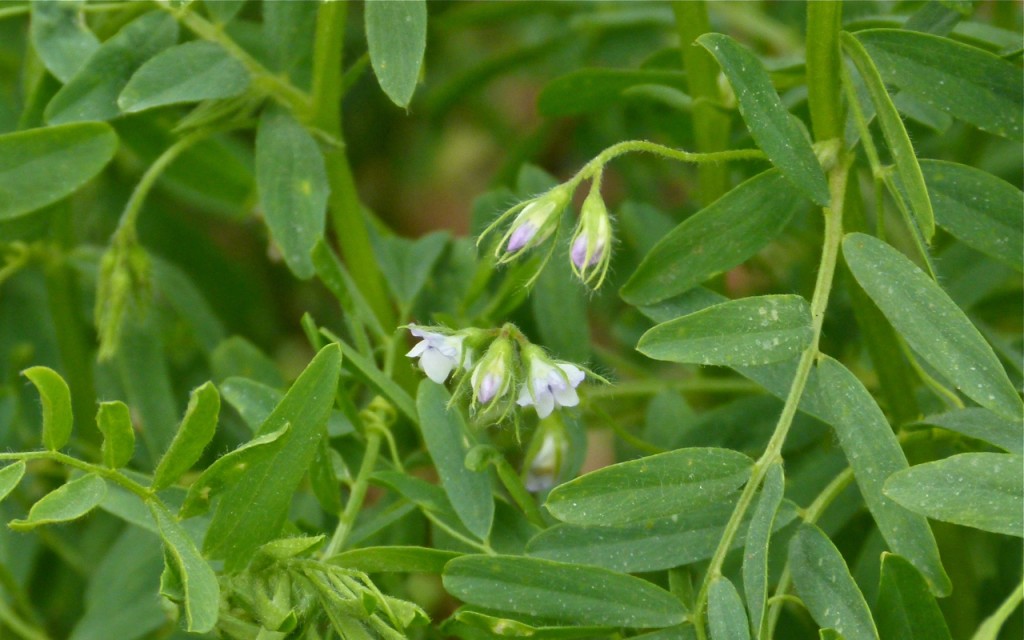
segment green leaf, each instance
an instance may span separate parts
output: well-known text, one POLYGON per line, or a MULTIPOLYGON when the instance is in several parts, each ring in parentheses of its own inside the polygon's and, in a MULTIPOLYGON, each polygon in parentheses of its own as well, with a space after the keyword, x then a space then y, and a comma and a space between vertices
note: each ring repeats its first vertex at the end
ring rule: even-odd
MULTIPOLYGON (((883 482, 892 474, 908 468, 907 460, 894 433, 874 399, 857 377, 839 362, 825 355, 810 374, 800 406, 802 410, 831 424, 853 472, 862 496, 888 546, 895 552, 907 558, 923 573, 936 596, 948 595, 951 588, 950 581, 943 568, 934 537, 925 518, 905 509, 882 493, 883 482)), ((762 367, 743 368, 740 372, 766 387, 774 395, 785 398, 791 386, 795 364, 786 362, 762 367)))
MULTIPOLYGON (((542 623, 531 624, 517 620, 487 614, 465 607, 461 607, 448 619, 489 633, 488 637, 528 637, 543 640, 607 637, 613 630, 607 627, 547 626, 542 623)), ((456 637, 465 637, 457 633, 458 625, 447 622, 443 626, 444 631, 456 633, 456 637)))
POLYGON ((370 60, 375 74, 382 89, 395 104, 401 107, 407 107, 418 83, 426 46, 427 22, 427 9, 425 0, 409 0, 401 2, 393 2, 385 0, 369 0, 365 6, 365 27, 370 60))
POLYGON ((748 619, 738 592, 729 580, 723 576, 719 576, 712 581, 708 594, 708 621, 712 640, 749 640, 750 636, 748 619))
POLYGON ((563 521, 578 524, 614 525, 645 521, 680 514, 724 499, 744 483, 749 476, 752 460, 741 453, 727 449, 691 448, 659 454, 598 469, 557 487, 550 493, 545 504, 552 515, 563 521))
POLYGON ((633 628, 660 627, 682 623, 685 613, 681 603, 672 595, 647 581, 602 569, 515 556, 486 556, 474 555, 457 558, 447 564, 442 578, 445 589, 451 594, 467 603, 496 611, 542 618, 556 624, 588 626, 611 626, 633 628))
POLYGON ((346 367, 371 387, 390 401, 398 410, 415 423, 419 420, 416 404, 406 391, 379 370, 374 363, 365 358, 348 345, 341 341, 337 342, 345 357, 344 363, 346 367))
MULTIPOLYGON (((527 545, 527 555, 558 561, 597 566, 625 573, 632 573, 664 570, 709 559, 714 553, 721 540, 724 528, 734 508, 734 501, 724 500, 719 503, 694 508, 680 514, 630 525, 618 526, 560 524, 547 528, 532 538, 527 545)), ((773 525, 775 530, 780 528, 795 518, 796 512, 793 504, 788 503, 773 525)), ((744 543, 750 518, 744 518, 731 544, 735 549, 744 543)))
POLYGON ((590 356, 590 335, 585 291, 570 269, 569 243, 564 243, 553 257, 553 264, 549 264, 542 272, 534 285, 530 299, 534 321, 543 344, 557 356, 571 362, 586 362, 590 356))
POLYGON ((42 406, 42 442, 48 450, 55 451, 65 446, 71 438, 73 420, 70 391, 67 384, 60 375, 50 368, 42 366, 35 366, 20 372, 35 385, 40 395, 42 406))
POLYGON ((876 238, 863 234, 848 234, 843 241, 843 252, 850 269, 860 284, 895 328, 922 358, 952 382, 966 395, 980 404, 1008 418, 1019 420, 1022 413, 1021 400, 993 351, 967 317, 940 287, 898 251, 876 238))
POLYGON ((320 350, 258 431, 259 436, 270 434, 291 423, 291 429, 280 438, 281 444, 274 454, 249 465, 237 482, 224 493, 216 510, 204 541, 204 550, 210 557, 225 559, 225 571, 235 572, 243 568, 258 547, 276 536, 284 524, 292 497, 316 453, 319 439, 324 436, 326 424, 336 394, 342 358, 338 345, 331 344, 320 350))
POLYGON ((33 2, 31 6, 30 36, 33 48, 46 68, 62 83, 68 82, 100 45, 99 41, 89 29, 81 13, 84 2, 33 2))
POLYGON ((101 502, 106 492, 106 483, 101 477, 90 473, 66 483, 43 497, 32 506, 26 519, 12 520, 8 526, 16 531, 26 531, 40 525, 75 520, 87 514, 101 502))
POLYGON ((243 94, 249 87, 250 77, 245 67, 218 44, 203 40, 197 40, 174 46, 162 51, 148 60, 135 72, 119 95, 116 103, 124 113, 132 113, 166 105, 232 97, 243 94))
POLYGON ((836 629, 846 640, 879 640, 879 635, 863 595, 856 585, 842 556, 828 537, 814 525, 804 524, 797 532, 790 543, 789 554, 790 565, 796 590, 819 627, 836 629))
POLYGON ((716 58, 735 93, 739 110, 754 140, 787 179, 813 201, 822 206, 828 206, 830 198, 828 185, 823 171, 807 137, 783 105, 771 82, 769 75, 758 57, 727 35, 708 33, 697 38, 697 42, 716 58))
POLYGON ((683 293, 707 279, 746 260, 777 236, 805 201, 787 180, 776 169, 762 173, 742 183, 708 206, 684 221, 663 238, 645 257, 620 292, 623 299, 634 305, 649 305, 683 293))
POLYGON ((387 236, 380 238, 377 245, 378 251, 381 255, 380 268, 397 300, 402 304, 411 305, 425 285, 436 263, 441 256, 451 237, 447 232, 433 232, 414 240, 393 236, 387 236))
POLYGON ((178 514, 179 518, 184 519, 200 515, 208 510, 213 497, 228 487, 234 485, 249 467, 260 464, 267 459, 278 454, 284 443, 282 439, 291 429, 291 425, 287 423, 278 430, 256 437, 232 451, 220 457, 204 470, 202 474, 191 484, 178 514))
POLYGON ((776 527, 777 516, 784 492, 785 484, 783 471, 781 463, 774 463, 767 471, 761 495, 756 504, 747 533, 742 568, 744 590, 753 630, 756 638, 761 639, 768 584, 768 556, 771 533, 776 527))
POLYGON ((441 574, 446 563, 462 554, 456 552, 430 548, 410 546, 386 546, 384 547, 369 547, 349 550, 330 558, 329 562, 334 565, 355 569, 368 573, 391 572, 426 573, 441 574))
POLYGON ((161 505, 150 502, 150 510, 156 522, 167 552, 166 561, 173 563, 171 570, 177 574, 184 597, 186 628, 190 633, 205 633, 213 629, 218 619, 220 604, 220 592, 217 576, 207 562, 198 551, 192 539, 178 521, 161 505))
POLYGON ((118 147, 118 139, 112 128, 104 123, 83 123, 35 129, 0 135, 0 221, 10 219, 54 203, 73 193, 95 176, 109 163, 118 147))
POLYGON ((809 346, 814 338, 809 304, 803 297, 794 295, 773 295, 749 297, 724 303, 657 325, 642 336, 636 349, 651 358, 675 362, 724 366, 765 364, 794 357, 809 346))
POLYGON ((877 118, 896 168, 896 173, 906 194, 907 203, 915 218, 926 241, 930 243, 935 231, 934 212, 917 157, 901 119, 872 60, 856 38, 843 31, 839 36, 843 47, 852 60, 864 82, 868 93, 876 110, 877 118))
POLYGON ((468 429, 458 406, 448 408, 450 396, 444 387, 429 380, 422 380, 419 386, 417 396, 417 405, 424 442, 434 462, 442 484, 454 509, 468 529, 481 540, 487 540, 494 515, 494 503, 491 491, 490 473, 470 470, 465 463, 467 447, 463 444, 468 429))
POLYGON ((298 278, 307 279, 315 275, 311 254, 314 247, 323 234, 329 189, 323 156, 315 140, 289 113, 280 107, 272 106, 264 111, 258 124, 255 145, 256 173, 259 201, 272 237, 280 247, 286 264, 298 278))
POLYGON ((170 486, 196 463, 215 434, 220 408, 220 396, 212 382, 206 382, 191 393, 188 407, 172 442, 157 465, 151 486, 156 490, 170 486))
POLYGON ((943 37, 905 30, 873 29, 857 32, 857 38, 875 61, 883 79, 928 104, 981 129, 1012 140, 1024 141, 1024 130, 1022 126, 1024 103, 1024 89, 1021 84, 1019 67, 989 52, 943 37))
POLYGON ((125 26, 115 35, 104 42, 48 104, 44 113, 47 123, 54 124, 93 120, 109 120, 120 115, 116 100, 135 71, 154 55, 175 44, 178 34, 178 23, 174 16, 167 12, 154 10, 145 13, 125 26))
POLYGON ((878 599, 873 612, 882 638, 899 638, 909 640, 951 640, 951 636, 940 609, 923 578, 910 562, 898 555, 883 553, 878 599))
POLYGON ((225 24, 233 20, 245 5, 246 0, 204 0, 204 5, 210 17, 219 23, 225 24))
POLYGON ((3 501, 18 485, 25 474, 26 464, 23 460, 19 460, 0 469, 0 501, 3 501))
POLYGON ((577 70, 556 78, 543 87, 537 101, 537 108, 540 114, 546 117, 560 117, 581 115, 605 109, 627 90, 634 87, 656 85, 660 87, 670 87, 680 90, 686 90, 685 73, 680 71, 594 68, 577 70))
POLYGON ((995 258, 1020 271, 1024 271, 1024 195, 1018 188, 984 171, 964 165, 936 160, 922 160, 920 164, 935 211, 938 224, 966 244, 995 258))
POLYGON ((1024 518, 1020 506, 1024 501, 1024 457, 1015 454, 993 453, 965 453, 937 461, 914 466, 891 476, 885 483, 885 494, 908 509, 931 518, 1007 535, 1024 537, 1024 518))
POLYGON ((101 454, 105 465, 111 468, 119 468, 128 464, 134 454, 135 436, 129 409, 123 402, 119 401, 101 402, 96 417, 98 427, 102 434, 104 439, 101 449, 101 454))
POLYGON ((926 417, 921 420, 922 424, 938 426, 997 446, 1010 453, 1024 455, 1024 426, 1021 421, 1008 419, 983 408, 971 407, 972 408, 959 409, 935 416, 926 417))

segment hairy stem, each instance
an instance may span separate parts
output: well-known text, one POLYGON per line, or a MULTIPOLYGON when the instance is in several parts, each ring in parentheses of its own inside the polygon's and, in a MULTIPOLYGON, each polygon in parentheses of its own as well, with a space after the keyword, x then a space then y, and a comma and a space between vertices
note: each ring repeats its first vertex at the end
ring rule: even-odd
POLYGON ((712 581, 720 575, 723 562, 744 517, 771 464, 781 459, 781 451, 815 361, 820 353, 818 348, 822 325, 834 277, 842 234, 842 217, 845 192, 848 178, 850 161, 848 157, 842 159, 829 173, 831 207, 824 209, 825 227, 822 254, 811 304, 813 338, 811 343, 801 356, 780 416, 764 453, 754 464, 751 475, 723 532, 723 536, 711 560, 696 600, 693 618, 699 637, 704 637, 703 621, 709 588, 712 581))
POLYGON ((356 478, 352 486, 349 499, 343 512, 339 517, 339 521, 331 538, 322 555, 325 559, 337 554, 343 547, 346 538, 351 530, 363 504, 369 485, 369 477, 375 468, 381 445, 381 435, 375 430, 371 430, 367 436, 367 441, 362 462, 356 478))

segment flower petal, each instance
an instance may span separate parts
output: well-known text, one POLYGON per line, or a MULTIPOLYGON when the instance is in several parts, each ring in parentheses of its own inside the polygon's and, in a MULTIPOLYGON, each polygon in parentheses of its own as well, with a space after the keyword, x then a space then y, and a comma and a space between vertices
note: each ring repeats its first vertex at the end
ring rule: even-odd
POLYGON ((420 364, 424 371, 430 379, 436 383, 441 384, 446 380, 451 371, 455 367, 455 362, 441 353, 434 349, 428 349, 423 355, 420 360, 420 364))
POLYGON ((422 340, 415 345, 405 356, 412 357, 418 357, 422 355, 429 347, 429 346, 425 340, 422 340))
POLYGON ((552 412, 555 406, 555 398, 550 392, 545 390, 543 393, 537 394, 536 399, 536 408, 538 417, 542 419, 548 417, 552 412))
POLYGON ((565 374, 570 384, 575 388, 584 380, 585 374, 581 369, 573 365, 565 363, 558 363, 557 365, 565 374))
POLYGON ((525 384, 521 386, 521 387, 517 402, 518 405, 523 407, 530 406, 534 403, 532 395, 530 393, 528 386, 525 384))
POLYGON ((555 390, 553 394, 558 405, 564 407, 571 407, 579 405, 579 398, 575 389, 571 387, 568 387, 564 389, 555 390))

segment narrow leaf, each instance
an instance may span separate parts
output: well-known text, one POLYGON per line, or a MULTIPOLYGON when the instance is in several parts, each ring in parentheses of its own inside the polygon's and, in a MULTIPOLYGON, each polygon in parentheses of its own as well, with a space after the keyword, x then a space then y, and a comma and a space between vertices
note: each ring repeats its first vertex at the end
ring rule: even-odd
POLYGON ((207 562, 198 551, 192 539, 178 521, 162 505, 150 503, 150 510, 156 523, 167 552, 167 560, 174 563, 173 569, 177 574, 183 594, 186 628, 190 633, 206 633, 213 629, 218 619, 220 604, 220 592, 217 576, 207 562))
POLYGON ((645 257, 620 292, 623 299, 634 305, 649 305, 683 293, 707 279, 748 259, 780 233, 804 201, 800 193, 775 169, 762 173, 742 183, 717 200, 684 221, 663 238, 645 257))
POLYGON ((333 344, 322 348, 291 387, 281 402, 258 430, 258 435, 267 435, 291 423, 291 429, 281 437, 281 448, 272 455, 248 466, 237 482, 224 493, 216 510, 204 541, 204 549, 211 557, 225 559, 225 571, 234 572, 243 568, 258 547, 276 536, 284 524, 292 497, 314 456, 320 439, 326 433, 326 423, 335 397, 341 365, 341 350, 333 344))
POLYGON ((812 323, 809 305, 803 297, 794 295, 774 295, 749 297, 724 303, 657 325, 642 336, 636 349, 651 358, 675 362, 725 366, 766 364, 796 356, 810 345, 813 337, 812 323))
POLYGON ((1024 271, 1024 196, 1019 189, 987 172, 969 166, 937 160, 922 160, 920 164, 935 211, 938 224, 966 244, 1019 270, 1024 271))
POLYGON ((418 83, 426 46, 427 18, 427 8, 425 0, 408 0, 401 2, 382 0, 369 0, 365 7, 365 29, 371 65, 382 89, 395 104, 401 107, 407 107, 418 83))
POLYGON ((590 626, 611 626, 632 628, 661 627, 682 623, 685 613, 681 604, 674 596, 645 580, 595 567, 587 567, 516 556, 486 556, 474 555, 457 558, 447 564, 442 578, 445 589, 451 594, 467 603, 500 612, 516 613, 547 620, 556 624, 590 626))
POLYGON ((348 345, 341 341, 337 342, 345 357, 345 367, 354 373, 371 387, 393 403, 396 409, 415 423, 419 420, 416 404, 407 392, 392 380, 381 372, 374 363, 365 358, 348 345))
POLYGON ((557 487, 549 494, 546 505, 551 514, 563 521, 578 524, 616 525, 649 520, 680 514, 715 502, 728 496, 748 479, 752 460, 741 453, 727 449, 691 448, 659 454, 598 469, 557 487))
POLYGON ((908 509, 931 518, 1013 536, 1024 537, 1024 516, 1020 507, 1024 500, 1024 456, 999 453, 964 453, 944 459, 915 466, 891 476, 885 484, 885 494, 908 509))
MULTIPOLYGON (((830 424, 853 471, 862 496, 889 548, 910 560, 927 579, 933 592, 940 596, 948 595, 951 585, 942 565, 934 537, 925 518, 905 509, 882 493, 883 482, 892 474, 908 468, 908 463, 897 439, 881 410, 860 380, 838 361, 825 355, 811 372, 800 406, 802 410, 830 424)), ((792 382, 795 364, 787 362, 761 367, 744 368, 740 371, 779 397, 786 397, 792 382)))
POLYGON ((822 206, 828 206, 830 197, 827 181, 808 138, 785 108, 773 86, 767 71, 757 56, 728 36, 716 33, 709 33, 699 37, 696 41, 716 58, 735 93, 739 110, 754 140, 784 176, 812 200, 822 206))
POLYGON ((448 620, 458 623, 446 622, 443 627, 444 631, 454 633, 456 637, 466 637, 458 632, 459 624, 486 631, 489 637, 528 637, 549 640, 589 639, 607 636, 614 630, 608 627, 582 626, 548 626, 541 622, 532 624, 507 617, 501 617, 480 612, 464 606, 457 610, 448 620))
POLYGON ((367 573, 392 572, 427 573, 440 574, 449 561, 462 555, 456 552, 423 547, 405 546, 388 546, 384 547, 369 547, 349 550, 330 558, 329 562, 334 565, 356 569, 367 573))
POLYGON ((846 640, 879 640, 879 635, 863 595, 856 585, 842 556, 828 537, 814 525, 804 524, 790 542, 789 557, 794 584, 799 595, 820 627, 836 629, 846 640))
POLYGON ((729 580, 723 576, 719 576, 711 583, 708 594, 708 619, 712 640, 749 640, 750 636, 748 619, 738 592, 729 580))
POLYGON ((873 608, 881 637, 911 640, 951 640, 950 633, 937 603, 920 573, 905 559, 897 555, 885 553, 883 557, 877 605, 873 608))
POLYGON ((899 115, 872 60, 856 38, 843 31, 840 37, 844 49, 853 62, 864 82, 876 111, 878 121, 895 165, 897 174, 907 197, 907 203, 915 218, 926 241, 930 242, 934 234, 935 228, 933 208, 915 152, 899 115))
POLYGON ((25 474, 26 466, 24 460, 19 460, 0 469, 0 501, 3 501, 18 485, 25 474))
MULTIPOLYGON (((725 526, 734 509, 734 500, 723 500, 718 503, 691 509, 684 513, 634 524, 617 526, 560 524, 545 529, 531 539, 527 547, 527 555, 569 563, 594 565, 625 573, 632 573, 664 570, 709 559, 714 553, 721 540, 725 526)), ((786 502, 774 524, 775 531, 796 518, 795 506, 786 502)), ((732 548, 743 546, 750 518, 742 521, 733 541, 732 548)))
POLYGON ((35 129, 0 135, 0 221, 16 217, 56 202, 73 193, 100 172, 113 157, 118 145, 118 139, 111 127, 103 123, 83 123, 35 129))
POLYGON ((196 463, 215 434, 220 408, 220 396, 212 382, 206 382, 191 393, 188 406, 174 438, 158 464, 154 473, 152 487, 157 490, 170 486, 196 463))
POLYGON ((1021 400, 993 351, 966 316, 940 287, 898 251, 876 238, 863 234, 848 234, 843 242, 843 252, 850 269, 860 284, 895 328, 921 357, 957 386, 962 392, 980 404, 1008 418, 1019 420, 1022 413, 1021 400))
POLYGON ((135 436, 129 409, 123 402, 119 401, 101 402, 96 417, 98 427, 103 435, 104 439, 101 449, 104 464, 111 468, 119 468, 128 464, 134 454, 135 436))
POLYGON ((119 32, 102 44, 48 104, 44 114, 48 123, 53 124, 93 120, 109 120, 121 114, 116 101, 132 75, 142 64, 159 52, 176 43, 178 32, 178 23, 174 16, 164 11, 149 11, 123 27, 119 32))
POLYGON ((45 447, 54 452, 68 444, 72 432, 73 420, 70 391, 64 379, 52 369, 41 366, 35 366, 20 372, 36 386, 42 402, 42 440, 45 447))
POLYGON ((983 408, 971 407, 924 418, 920 422, 924 424, 937 426, 977 439, 987 442, 1001 448, 1010 453, 1024 455, 1024 424, 1019 420, 1008 419, 983 408))
POLYGON ((756 505, 747 534, 742 567, 744 589, 752 627, 756 639, 761 639, 767 593, 768 579, 768 556, 771 533, 774 528, 784 491, 784 474, 780 463, 775 463, 768 469, 761 495, 756 505))
POLYGON ((875 61, 882 78, 929 105, 991 133, 1016 141, 1024 141, 1024 88, 1021 83, 1019 67, 989 52, 944 37, 905 30, 885 29, 872 29, 858 32, 857 38, 875 61))
POLYGON ((273 239, 280 247, 286 264, 298 278, 307 279, 313 276, 314 270, 311 254, 314 247, 323 234, 329 189, 323 156, 315 140, 287 111, 277 107, 269 107, 261 116, 257 130, 255 145, 256 174, 260 204, 273 239))
POLYGON ((30 36, 33 48, 48 71, 63 83, 68 82, 85 62, 100 46, 99 40, 88 28, 80 12, 85 2, 36 2, 31 5, 30 36))
POLYGON ((184 519, 196 516, 206 512, 213 498, 226 488, 235 484, 247 469, 277 454, 283 443, 281 439, 291 430, 291 425, 287 423, 276 431, 256 437, 214 461, 190 486, 177 517, 184 519))
POLYGON ((454 509, 468 529, 481 540, 487 539, 494 516, 494 504, 489 473, 469 470, 465 463, 467 447, 463 443, 468 429, 458 407, 447 408, 451 397, 443 386, 424 379, 420 384, 417 396, 417 405, 424 442, 434 462, 442 484, 454 509))
POLYGON ((26 531, 40 525, 75 520, 87 514, 101 502, 106 492, 106 483, 102 478, 94 474, 86 474, 59 487, 42 498, 32 506, 26 519, 14 520, 9 523, 9 528, 20 531, 26 531))
POLYGON ((245 67, 218 44, 203 40, 197 40, 168 48, 146 61, 132 76, 118 97, 117 104, 123 112, 131 113, 166 105, 232 97, 245 93, 251 80, 245 67))

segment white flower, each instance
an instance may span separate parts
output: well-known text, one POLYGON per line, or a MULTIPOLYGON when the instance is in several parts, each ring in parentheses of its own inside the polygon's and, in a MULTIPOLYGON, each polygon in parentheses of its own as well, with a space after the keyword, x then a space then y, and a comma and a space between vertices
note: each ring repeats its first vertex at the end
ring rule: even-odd
POLYGON ((517 404, 524 407, 534 405, 540 418, 547 418, 555 408, 576 406, 580 402, 575 388, 583 381, 585 374, 581 369, 568 363, 552 363, 545 358, 533 357, 530 361, 530 372, 528 380, 521 388, 517 404))
POLYGON ((406 355, 414 358, 418 357, 420 366, 429 378, 440 385, 445 382, 452 370, 462 364, 468 367, 471 358, 468 349, 464 357, 463 350, 463 336, 455 335, 446 335, 421 329, 410 325, 410 331, 413 335, 422 339, 406 355))

